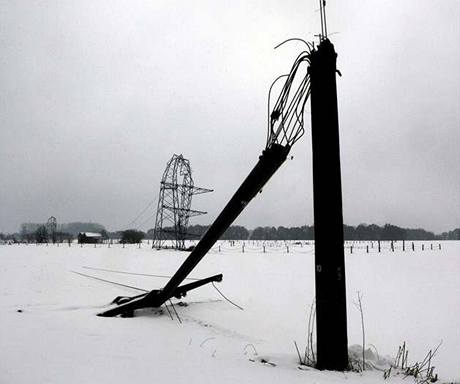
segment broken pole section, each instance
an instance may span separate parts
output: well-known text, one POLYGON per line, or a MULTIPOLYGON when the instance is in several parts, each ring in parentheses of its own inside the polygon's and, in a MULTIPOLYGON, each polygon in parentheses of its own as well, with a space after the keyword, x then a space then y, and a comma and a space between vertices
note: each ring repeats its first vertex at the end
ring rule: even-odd
POLYGON ((317 330, 317 369, 344 371, 348 368, 348 354, 345 275, 342 204, 340 158, 336 78, 336 53, 332 44, 328 39, 323 39, 317 48, 310 55, 311 106, 312 132, 314 209, 315 249, 315 275, 317 330))
POLYGON ((157 296, 148 294, 146 298, 152 300, 152 306, 157 307, 161 305, 170 297, 181 282, 185 279, 239 215, 250 201, 257 195, 272 176, 284 162, 290 150, 290 145, 283 146, 278 144, 273 144, 262 152, 258 162, 238 189, 222 211, 187 258, 166 285, 157 296))
MULTIPOLYGON (((148 307, 159 307, 171 298, 176 296, 177 292, 181 292, 181 287, 179 286, 207 253, 215 243, 240 214, 251 200, 259 193, 271 177, 285 161, 291 147, 274 143, 263 151, 257 163, 239 188, 190 254, 162 290, 153 290, 141 298, 121 305, 99 314, 99 316, 111 317, 123 314, 138 309, 148 307)), ((189 287, 195 283, 191 283, 184 287, 189 287)))

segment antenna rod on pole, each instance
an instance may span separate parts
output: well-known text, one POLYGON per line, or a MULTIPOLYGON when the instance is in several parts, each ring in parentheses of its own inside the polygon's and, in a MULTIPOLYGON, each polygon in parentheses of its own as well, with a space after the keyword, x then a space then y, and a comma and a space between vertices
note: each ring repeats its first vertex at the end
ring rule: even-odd
POLYGON ((320 43, 323 38, 324 36, 323 16, 323 0, 319 0, 320 10, 321 29, 320 41, 320 43))
POLYGON ((326 14, 326 9, 325 11, 326 5, 326 0, 321 0, 323 4, 323 11, 324 27, 324 37, 327 38, 327 31, 326 14))

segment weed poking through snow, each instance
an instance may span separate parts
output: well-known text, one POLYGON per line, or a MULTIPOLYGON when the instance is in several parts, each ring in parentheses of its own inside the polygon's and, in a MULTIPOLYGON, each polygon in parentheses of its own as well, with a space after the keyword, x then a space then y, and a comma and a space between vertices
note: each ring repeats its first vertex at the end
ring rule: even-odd
POLYGON ((408 356, 409 352, 405 342, 399 348, 394 363, 388 369, 384 371, 384 378, 386 379, 394 375, 404 375, 405 377, 412 376, 418 384, 426 384, 438 381, 438 375, 433 372, 435 368, 432 364, 432 360, 442 343, 442 340, 434 351, 430 350, 422 361, 411 364, 408 363, 408 356))

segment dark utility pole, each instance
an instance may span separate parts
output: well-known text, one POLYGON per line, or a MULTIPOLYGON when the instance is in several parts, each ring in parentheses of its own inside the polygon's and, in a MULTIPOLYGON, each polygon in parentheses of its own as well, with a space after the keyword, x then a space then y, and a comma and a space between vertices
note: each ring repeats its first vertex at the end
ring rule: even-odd
POLYGON ((317 48, 310 54, 311 108, 312 130, 314 207, 315 245, 315 271, 317 327, 317 368, 322 369, 344 371, 348 366, 345 269, 344 261, 342 201, 339 138, 336 79, 336 53, 332 44, 328 39, 323 39, 317 48))

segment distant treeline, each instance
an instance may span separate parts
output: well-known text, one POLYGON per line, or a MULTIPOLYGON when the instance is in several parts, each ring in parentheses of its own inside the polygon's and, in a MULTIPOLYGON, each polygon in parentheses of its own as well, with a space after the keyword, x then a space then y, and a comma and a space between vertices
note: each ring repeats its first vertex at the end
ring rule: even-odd
MULTIPOLYGON (((382 226, 374 225, 361 224, 355 227, 344 224, 344 240, 460 240, 460 228, 440 234, 435 234, 420 228, 419 229, 403 228, 389 224, 382 226)), ((281 226, 277 227, 257 227, 253 230, 249 230, 242 226, 236 225, 228 228, 221 238, 223 240, 314 240, 314 226, 288 227, 281 226)), ((56 236, 66 238, 64 235, 71 235, 67 237, 75 237, 80 232, 94 232, 103 234, 103 238, 120 239, 122 236, 122 231, 109 232, 105 230, 104 226, 98 223, 71 222, 73 223, 58 224, 56 236)), ((7 235, 0 233, 0 240, 32 240, 32 237, 37 235, 37 230, 42 226, 47 224, 25 223, 21 225, 20 233, 10 234, 7 235)), ((188 229, 187 239, 200 239, 209 227, 206 225, 191 225, 188 229)), ((150 229, 145 234, 145 238, 152 239, 154 230, 150 229)), ((173 234, 172 228, 167 228, 167 237, 172 238, 173 234)))
POLYGON ((73 223, 58 224, 54 227, 50 226, 46 223, 25 223, 21 224, 19 233, 5 234, 0 233, 0 240, 6 240, 16 242, 34 242, 38 243, 71 241, 81 232, 93 232, 102 234, 103 238, 107 238, 107 232, 103 225, 97 223, 71 222, 73 223))
MULTIPOLYGON (((220 239, 225 240, 247 240, 250 235, 250 231, 242 226, 230 226, 221 237, 220 239)), ((187 234, 186 238, 191 240, 195 239, 199 239, 202 237, 209 227, 209 225, 192 225, 188 227, 187 234)), ((167 227, 163 233, 164 239, 174 239, 174 233, 173 228, 167 227)), ((153 239, 154 229, 151 229, 147 231, 146 237, 149 239, 153 239)))
POLYGON ((437 236, 437 239, 444 240, 460 240, 460 228, 458 228, 448 232, 444 232, 440 235, 437 236))
MULTIPOLYGON (((373 224, 371 225, 361 224, 355 227, 344 224, 344 240, 430 240, 439 239, 440 237, 431 232, 421 229, 414 229, 402 228, 389 224, 387 224, 382 227, 373 224)), ((258 227, 253 230, 249 239, 258 240, 314 240, 314 226, 288 227, 281 226, 277 228, 273 227, 258 227)))
MULTIPOLYGON (((67 223, 57 224, 56 231, 66 233, 76 236, 81 232, 91 232, 100 233, 101 231, 105 231, 105 227, 99 223, 87 222, 73 222, 67 223)), ((20 234, 25 235, 35 233, 40 226, 46 226, 46 223, 22 223, 20 229, 20 234)))
MULTIPOLYGON (((355 227, 344 224, 344 239, 347 240, 460 240, 460 228, 438 235, 423 229, 417 229, 403 228, 389 224, 382 226, 361 224, 355 227)), ((242 226, 230 226, 220 239, 225 240, 314 240, 314 226, 289 227, 280 226, 278 227, 257 227, 253 230, 249 230, 242 226)), ((188 238, 193 239, 197 239, 201 238, 209 227, 202 225, 191 225, 188 229, 188 238)), ((153 228, 147 232, 147 238, 153 238, 153 228)), ((172 238, 172 228, 168 228, 168 235, 172 238)))

